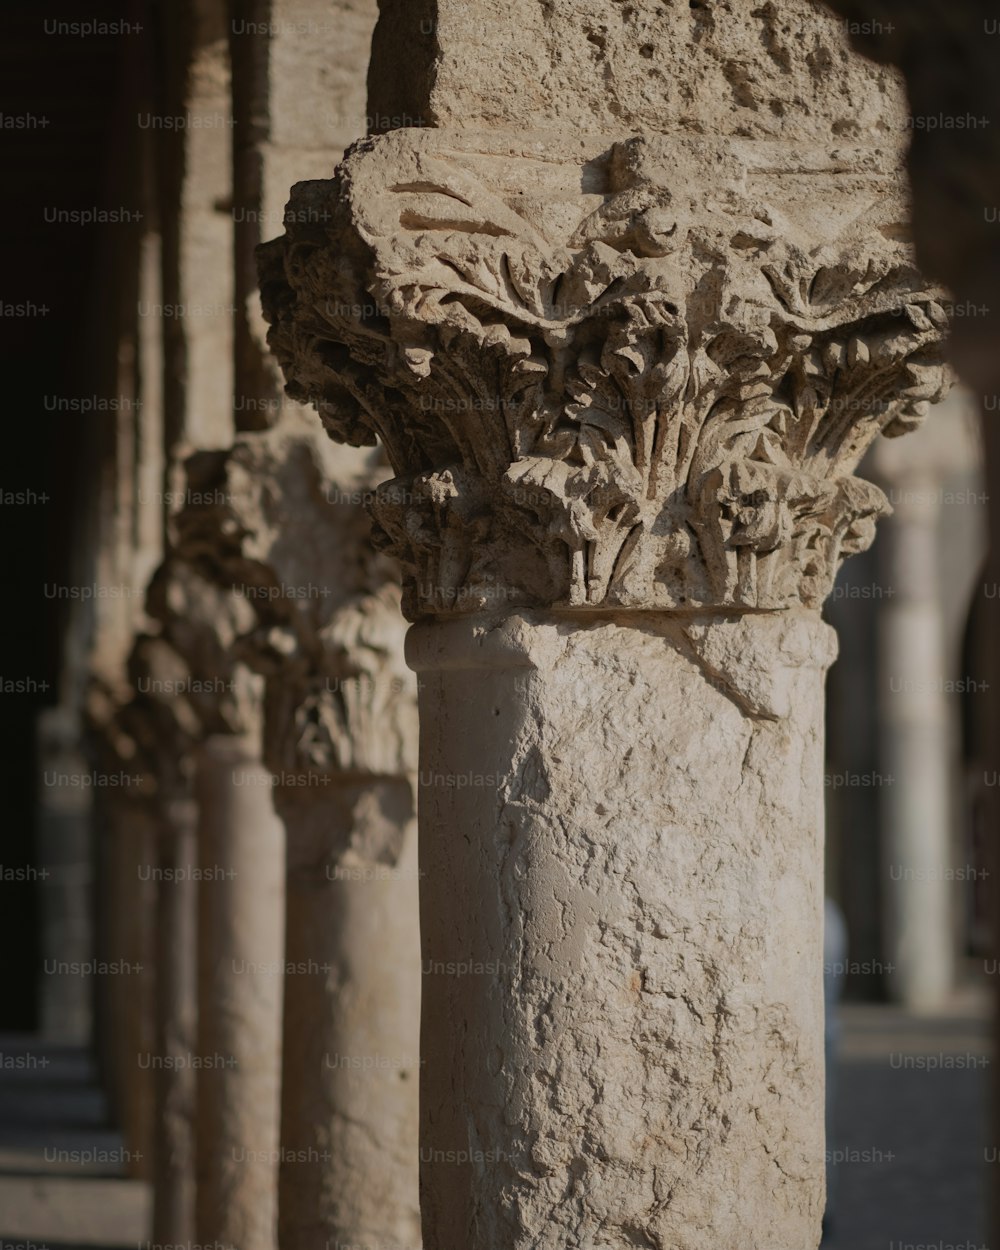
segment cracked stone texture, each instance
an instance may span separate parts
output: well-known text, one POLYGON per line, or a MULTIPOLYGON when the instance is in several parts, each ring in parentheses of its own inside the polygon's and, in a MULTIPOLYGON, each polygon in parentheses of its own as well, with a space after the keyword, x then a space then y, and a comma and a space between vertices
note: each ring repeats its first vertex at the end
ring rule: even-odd
POLYGON ((422 129, 380 135, 354 147, 333 180, 296 186, 286 235, 261 249, 262 296, 291 397, 314 403, 333 438, 359 444, 380 439, 398 476, 379 489, 372 509, 383 542, 405 567, 404 609, 410 618, 506 606, 819 608, 844 557, 869 546, 887 501, 853 472, 871 440, 911 429, 948 387, 940 359, 948 314, 912 264, 894 158, 883 149, 648 137, 608 145, 607 138, 422 129))
POLYGON ((823 1086, 822 931, 822 721, 824 672, 835 654, 834 633, 811 612, 730 617, 707 615, 582 620, 578 615, 513 616, 493 627, 470 621, 417 625, 408 639, 408 659, 421 675, 421 887, 424 975, 421 1168, 425 1244, 435 1250, 628 1250, 804 1250, 817 1245, 824 1194, 824 1136, 815 1101, 823 1086))
POLYGON ((415 125, 466 128, 559 126, 593 132, 683 132, 708 135, 883 141, 902 132, 906 121, 897 74, 852 54, 845 22, 808 0, 594 0, 477 0, 382 0, 369 75, 369 111, 376 131, 415 125))
POLYGON ((814 4, 499 2, 385 2, 375 43, 369 108, 393 131, 356 144, 332 181, 297 185, 283 238, 260 250, 263 304, 291 398, 315 404, 333 438, 362 446, 380 440, 397 476, 375 494, 380 539, 404 564, 410 664, 422 675, 420 788, 422 957, 421 1200, 427 1250, 816 1250, 824 1192, 822 991, 822 681, 835 646, 817 614, 842 558, 870 544, 885 500, 852 472, 872 439, 912 429, 948 384, 940 365, 947 312, 912 264, 899 171, 906 113, 896 77, 850 54, 845 27, 814 4))

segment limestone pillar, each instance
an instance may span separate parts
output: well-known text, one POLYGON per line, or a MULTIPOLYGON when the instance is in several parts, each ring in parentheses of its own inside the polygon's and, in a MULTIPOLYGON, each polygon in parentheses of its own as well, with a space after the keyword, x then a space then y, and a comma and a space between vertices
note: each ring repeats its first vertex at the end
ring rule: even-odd
POLYGON ((155 891, 145 871, 156 859, 156 827, 147 798, 134 796, 120 798, 110 807, 109 854, 111 878, 108 902, 113 911, 113 957, 98 975, 112 983, 112 1025, 117 1031, 112 1091, 128 1155, 125 1171, 134 1178, 151 1179, 155 1132, 155 1084, 146 1058, 155 1051, 155 891))
POLYGON ((287 962, 284 1025, 279 1240, 283 1250, 325 1250, 326 1245, 420 1248, 417 1184, 420 986, 416 825, 416 702, 412 676, 404 671, 398 601, 382 595, 342 611, 334 625, 344 649, 332 647, 326 676, 296 682, 287 668, 271 681, 268 715, 273 736, 268 759, 279 761, 282 782, 275 799, 287 832, 287 962))
POLYGON ((157 898, 157 1059, 161 1065, 156 1072, 156 1136, 153 1203, 153 1238, 159 1244, 191 1244, 195 1237, 195 1128, 198 1050, 197 1019, 197 923, 198 811, 193 797, 170 796, 162 803, 160 817, 157 898))
POLYGON ((145 1066, 153 1080, 156 1129, 153 1144, 153 1195, 152 1238, 158 1244, 186 1244, 194 1239, 195 1161, 194 1157, 195 1085, 197 1066, 197 806, 193 792, 193 749, 201 727, 191 702, 191 675, 178 653, 161 637, 145 633, 138 637, 128 665, 136 694, 122 714, 149 764, 155 791, 149 802, 156 821, 156 851, 140 877, 154 897, 156 946, 155 1044, 145 1066))
MULTIPOLYGON (((278 1153, 278 1092, 280 1065, 284 840, 273 806, 271 774, 260 765, 262 682, 239 661, 239 641, 256 619, 248 599, 218 586, 172 551, 155 575, 147 597, 149 612, 162 631, 143 651, 143 662, 161 677, 160 714, 169 714, 169 734, 176 742, 162 766, 163 814, 167 820, 164 852, 180 862, 191 837, 184 754, 195 755, 193 799, 197 802, 197 1008, 195 1162, 196 1241, 274 1250, 278 1153)), ((181 942, 191 923, 175 913, 181 942)), ((178 965, 171 974, 180 978, 191 974, 178 965)))
MULTIPOLYGON (((997 344, 1000 339, 1000 237, 997 227, 1000 204, 1000 81, 995 73, 997 22, 976 0, 943 3, 939 0, 831 0, 831 6, 847 18, 857 47, 870 56, 899 66, 906 79, 914 134, 908 158, 913 197, 913 225, 918 258, 928 273, 950 286, 962 313, 954 322, 953 351, 958 370, 980 403, 986 481, 990 498, 990 550, 986 571, 987 586, 1000 584, 1000 438, 996 417, 1000 402, 1000 370, 997 344)), ((984 763, 994 776, 1000 763, 1000 653, 994 645, 986 654, 986 673, 979 678, 990 683, 984 710, 984 763)), ((993 837, 986 848, 992 898, 991 914, 993 954, 1000 954, 1000 841, 993 837)), ((981 610, 984 635, 994 640, 1000 632, 1000 601, 993 600, 981 610)), ((1000 1240, 1000 1190, 991 1174, 989 1184, 993 1237, 1000 1240)), ((988 826, 995 829, 1000 821, 1000 790, 991 786, 986 800, 988 826)), ((1000 1141, 1000 1079, 993 1079, 993 1132, 1000 1141)), ((995 1016, 1000 1022, 1000 979, 994 979, 995 1016)))
POLYGON ((253 743, 235 736, 214 735, 202 744, 198 766, 199 833, 198 984, 199 1050, 197 1144, 197 1239, 236 1246, 243 1250, 273 1250, 275 1239, 281 1005, 284 838, 271 803, 271 775, 261 765, 253 743))
MULTIPOLYGON (((113 699, 101 679, 94 679, 87 693, 86 710, 91 757, 89 770, 79 779, 94 787, 95 929, 95 962, 89 983, 93 995, 103 1084, 107 1089, 113 1122, 121 1129, 128 1154, 125 1167, 133 1178, 150 1179, 155 1125, 153 1076, 146 1060, 155 1047, 155 888, 147 872, 157 855, 152 770, 142 741, 136 737, 125 697, 125 657, 121 657, 121 691, 113 699)), ((105 634, 104 640, 110 654, 112 642, 122 642, 105 634)))
MULTIPOLYGON (((81 787, 38 785, 39 859, 49 873, 40 884, 43 968, 55 961, 83 964, 94 957, 91 832, 92 794, 81 787)), ((86 977, 44 976, 40 990, 40 1033, 46 1040, 83 1047, 92 1044, 93 995, 86 977)), ((58 707, 41 712, 38 719, 38 748, 42 777, 50 773, 82 776, 86 767, 79 751, 79 726, 70 708, 58 707)))
POLYGON ((360 778, 354 781, 332 777, 321 797, 291 790, 276 797, 288 837, 287 886, 287 977, 284 1022, 279 1245, 320 1250, 334 1245, 420 1249, 420 1228, 417 1195, 417 1117, 420 977, 416 919, 417 868, 414 787, 408 777, 360 778))
POLYGON ((281 1250, 330 1250, 334 1247, 418 1247, 417 1154, 417 1072, 419 997, 415 805, 416 691, 403 663, 397 568, 369 553, 369 523, 359 501, 381 480, 371 453, 327 445, 311 416, 281 397, 279 375, 265 348, 254 247, 280 229, 288 185, 295 177, 327 175, 344 147, 365 132, 364 80, 377 7, 375 0, 253 0, 233 6, 230 39, 236 131, 233 172, 236 274, 235 417, 241 435, 223 465, 191 465, 191 483, 202 496, 226 501, 190 510, 177 522, 187 550, 250 600, 258 612, 257 630, 243 641, 243 655, 265 675, 265 762, 276 778, 275 800, 287 837, 286 975, 284 1000, 279 1235, 281 1250))
POLYGON ((182 658, 164 636, 142 633, 137 638, 128 664, 135 695, 121 716, 148 763, 152 793, 148 802, 155 821, 155 841, 149 862, 140 871, 140 888, 147 892, 155 933, 155 1037, 144 1066, 151 1078, 156 1125, 153 1143, 153 1239, 157 1245, 183 1245, 194 1240, 195 1148, 195 1075, 199 1061, 197 1053, 196 923, 197 903, 197 809, 192 782, 194 746, 201 733, 201 717, 197 716, 191 694, 197 684, 182 658))
POLYGON ((956 937, 956 871, 961 850, 953 825, 953 722, 963 681, 948 663, 939 540, 945 477, 956 441, 953 425, 942 413, 938 423, 911 439, 881 444, 872 460, 874 469, 894 508, 878 544, 880 583, 888 592, 879 609, 878 634, 879 690, 877 703, 880 774, 888 780, 879 793, 885 963, 895 969, 886 979, 893 998, 916 1010, 942 1008, 953 986, 956 937))
POLYGON ((120 749, 142 762, 143 797, 127 809, 148 833, 138 860, 124 831, 111 836, 106 901, 112 949, 131 949, 127 925, 136 913, 144 919, 143 933, 155 934, 156 1010, 138 1012, 139 995, 116 994, 109 1034, 125 1036, 123 1075, 138 1071, 148 1108, 155 1109, 156 1130, 146 1148, 146 1174, 154 1181, 153 1236, 157 1244, 188 1244, 217 1237, 221 1244, 273 1247, 277 1172, 283 900, 283 839, 270 796, 271 778, 260 766, 260 681, 237 662, 237 640, 255 616, 245 600, 213 585, 171 554, 155 572, 146 601, 159 633, 139 635, 127 665, 134 696, 113 721, 120 749), (202 786, 209 798, 202 803, 191 785, 196 746, 209 736, 202 786), (155 1025, 138 1053, 128 1030, 155 1015, 155 1025))
POLYGON ((380 134, 352 151, 332 181, 295 187, 284 237, 262 252, 262 293, 291 397, 314 402, 333 437, 358 445, 380 437, 395 473, 372 505, 383 544, 403 562, 410 663, 422 677, 420 791, 422 961, 421 1182, 424 1245, 430 1250, 625 1250, 639 1244, 683 1250, 801 1250, 818 1245, 824 1188, 822 955, 822 675, 835 646, 818 613, 842 558, 870 544, 885 496, 852 473, 872 438, 905 432, 941 392, 944 312, 912 266, 897 172, 902 113, 889 78, 849 57, 839 25, 801 2, 736 13, 701 4, 665 14, 654 2, 618 7, 439 2, 434 7, 384 3, 372 68, 372 114, 420 116, 425 128, 380 134))
POLYGON ((421 1168, 426 1244, 448 1248, 578 1244, 604 1248, 633 1244, 814 1246, 822 1209, 823 1118, 815 1098, 823 1083, 822 966, 822 737, 819 730, 824 670, 835 652, 832 631, 808 611, 731 617, 702 611, 680 619, 657 612, 639 624, 623 614, 582 622, 555 612, 418 625, 411 635, 409 657, 423 679, 420 789, 424 1007, 421 1168))
POLYGON ((376 454, 336 446, 322 436, 311 416, 289 403, 272 431, 242 435, 226 457, 191 464, 191 498, 210 502, 189 506, 177 519, 179 550, 195 565, 214 568, 220 585, 256 606, 256 625, 238 642, 238 652, 264 676, 264 759, 275 780, 275 803, 288 839, 279 1223, 281 1250, 325 1250, 326 1246, 420 1247, 417 1183, 420 971, 416 850, 416 681, 404 662, 397 567, 370 547, 370 523, 360 503, 384 471, 376 454))

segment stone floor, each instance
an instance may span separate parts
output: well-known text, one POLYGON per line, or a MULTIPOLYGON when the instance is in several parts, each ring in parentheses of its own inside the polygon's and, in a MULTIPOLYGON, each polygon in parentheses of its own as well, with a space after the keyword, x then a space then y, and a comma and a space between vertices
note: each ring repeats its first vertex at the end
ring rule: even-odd
POLYGON ((147 1185, 123 1178, 127 1161, 120 1136, 107 1127, 107 1107, 89 1059, 78 1050, 21 1038, 0 1036, 0 1250, 72 1250, 76 1248, 132 1246, 132 1250, 147 1238, 150 1197, 147 1185))
POLYGON ((966 1001, 946 1017, 918 1018, 893 1008, 855 1005, 843 1009, 833 1151, 833 1220, 822 1250, 911 1250, 915 1247, 988 1250, 985 1233, 987 1106, 990 1077, 990 1022, 984 1005, 966 1001))
MULTIPOLYGON (((834 1158, 834 1226, 823 1250, 909 1250, 921 1246, 984 1250, 984 1151, 987 1147, 985 1107, 988 1081, 989 1024, 984 1010, 967 1002, 945 1017, 924 1020, 887 1007, 855 1006, 844 1008, 834 1158)), ((149 1192, 144 1184, 126 1179, 121 1138, 107 1127, 107 1109, 88 1059, 77 1050, 0 1036, 0 1250, 70 1250, 78 1248, 137 1246, 148 1238, 149 1192)))

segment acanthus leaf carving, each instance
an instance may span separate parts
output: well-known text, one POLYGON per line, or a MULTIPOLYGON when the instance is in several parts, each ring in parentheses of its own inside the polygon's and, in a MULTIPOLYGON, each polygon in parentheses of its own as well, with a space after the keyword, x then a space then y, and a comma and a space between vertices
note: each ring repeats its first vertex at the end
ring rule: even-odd
POLYGON ((290 408, 270 431, 243 435, 228 451, 195 458, 188 464, 192 501, 174 518, 176 560, 244 607, 240 631, 232 640, 232 653, 263 682, 263 751, 265 764, 287 785, 325 786, 336 777, 369 775, 402 776, 416 770, 416 678, 404 665, 398 568, 367 541, 370 522, 359 501, 374 486, 378 456, 345 452, 325 442, 305 415, 290 408))
POLYGON ((948 386, 941 354, 947 319, 941 298, 915 271, 903 231, 904 207, 893 153, 862 149, 805 151, 743 140, 587 139, 409 130, 358 143, 332 182, 297 185, 285 237, 261 249, 262 283, 271 341, 295 398, 314 402, 334 438, 357 443, 381 440, 397 477, 379 489, 373 510, 385 543, 408 573, 404 607, 410 617, 518 606, 575 608, 816 607, 830 591, 840 560, 869 543, 886 499, 852 473, 871 440, 910 429, 948 386))

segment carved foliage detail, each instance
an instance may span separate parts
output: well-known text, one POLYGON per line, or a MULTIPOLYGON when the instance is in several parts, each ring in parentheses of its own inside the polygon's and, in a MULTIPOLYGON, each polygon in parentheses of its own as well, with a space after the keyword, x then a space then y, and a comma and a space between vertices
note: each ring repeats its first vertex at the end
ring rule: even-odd
MULTIPOLYGON (((360 502, 374 487, 375 457, 332 448, 319 432, 288 414, 269 432, 244 435, 229 451, 193 458, 187 466, 193 501, 174 518, 177 560, 246 608, 241 630, 232 640, 231 652, 263 682, 263 746, 265 762, 285 787, 321 787, 343 774, 399 776, 416 770, 416 679, 404 664, 398 568, 370 546, 370 523, 360 502)), ((322 797, 322 789, 305 791, 309 798, 322 797)))
POLYGON ((409 572, 406 609, 411 616, 516 605, 659 607, 719 605, 774 608, 823 602, 843 557, 868 545, 886 502, 878 489, 850 475, 874 436, 908 430, 947 387, 941 357, 946 311, 914 269, 899 229, 902 207, 894 178, 872 154, 762 152, 747 144, 635 139, 565 159, 541 141, 496 151, 497 138, 402 131, 358 144, 333 182, 298 184, 284 237, 262 250, 262 283, 272 342, 295 398, 315 403, 333 437, 359 444, 381 439, 398 477, 380 489, 373 511, 389 546, 409 572))

